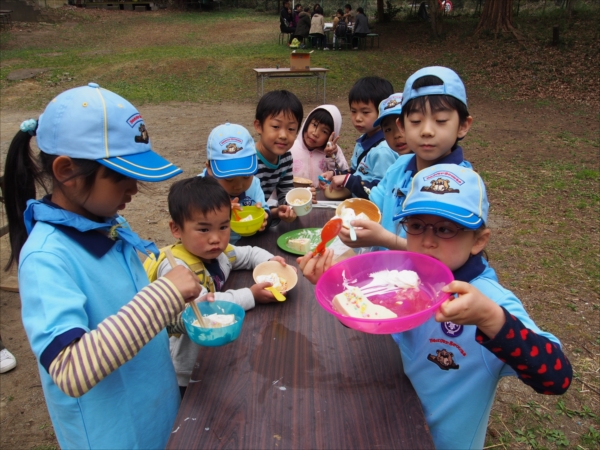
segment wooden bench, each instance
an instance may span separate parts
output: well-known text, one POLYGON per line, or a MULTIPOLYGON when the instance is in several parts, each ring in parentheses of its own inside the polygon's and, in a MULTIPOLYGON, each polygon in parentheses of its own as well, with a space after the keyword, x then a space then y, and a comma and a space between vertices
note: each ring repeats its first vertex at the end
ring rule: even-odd
POLYGON ((12 15, 12 10, 0 10, 0 28, 9 28, 12 24, 11 13, 12 15))
POLYGON ((289 68, 255 68, 257 83, 257 96, 261 98, 264 93, 264 80, 271 78, 316 78, 316 99, 319 100, 319 83, 322 79, 323 103, 326 103, 326 78, 328 69, 320 68, 312 68, 300 70, 292 70, 289 68))

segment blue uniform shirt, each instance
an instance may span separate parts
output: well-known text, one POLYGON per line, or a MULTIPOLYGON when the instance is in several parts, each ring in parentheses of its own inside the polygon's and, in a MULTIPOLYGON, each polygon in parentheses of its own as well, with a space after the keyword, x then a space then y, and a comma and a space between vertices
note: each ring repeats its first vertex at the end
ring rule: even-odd
MULTIPOLYGON (((46 402, 60 447, 64 449, 110 448, 165 448, 180 402, 178 386, 170 356, 167 332, 163 330, 141 349, 135 357, 114 371, 81 397, 72 398, 60 391, 47 372, 49 365, 59 352, 74 340, 96 328, 98 324, 111 315, 115 314, 148 284, 148 279, 134 247, 128 242, 118 239, 114 241, 94 230, 97 224, 83 217, 43 202, 29 201, 25 217, 30 234, 20 254, 19 271, 19 284, 22 306, 22 319, 31 346, 36 358, 46 402), (31 211, 34 206, 35 214, 32 221, 31 211)), ((116 218, 123 226, 127 226, 122 218, 116 218)))
MULTIPOLYGON (((488 421, 498 382, 502 376, 515 376, 513 369, 476 341, 475 335, 477 327, 473 325, 456 325, 451 322, 439 323, 433 318, 413 330, 391 335, 400 347, 404 369, 419 397, 437 449, 458 449, 483 448, 488 421)), ((528 328, 538 334, 560 344, 556 337, 540 330, 528 315, 519 299, 512 293, 499 284, 495 273, 479 255, 470 258, 465 265, 454 273, 455 279, 468 282, 521 321, 528 328)))
POLYGON ((372 187, 377 185, 384 176, 386 172, 394 163, 398 159, 399 155, 389 147, 384 138, 383 131, 379 130, 372 136, 368 138, 366 134, 357 139, 351 161, 351 167, 350 171, 351 175, 346 182, 346 186, 352 193, 354 197, 368 198, 368 192, 372 187), (362 156, 366 152, 366 156, 362 156))
MULTIPOLYGON (((413 177, 417 172, 416 159, 416 155, 412 154, 409 154, 400 156, 388 171, 378 185, 372 188, 370 194, 369 199, 378 206, 382 214, 382 219, 381 224, 387 230, 401 237, 406 238, 406 233, 396 220, 394 223, 393 217, 400 212, 402 205, 410 187, 413 177)), ((441 159, 437 164, 456 164, 464 167, 473 168, 468 161, 464 160, 462 147, 458 147, 447 156, 441 159)))

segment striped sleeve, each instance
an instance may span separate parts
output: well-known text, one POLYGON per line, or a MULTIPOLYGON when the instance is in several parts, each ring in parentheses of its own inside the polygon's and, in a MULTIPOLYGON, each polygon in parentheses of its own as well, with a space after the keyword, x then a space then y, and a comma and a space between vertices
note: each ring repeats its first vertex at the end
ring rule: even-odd
POLYGON ((276 187, 279 204, 286 204, 286 196, 289 191, 293 188, 293 158, 291 152, 287 152, 281 159, 280 164, 278 170, 280 174, 279 182, 278 182, 276 187))
POLYGON ((81 338, 72 342, 61 351, 49 366, 49 373, 56 385, 69 397, 81 397, 104 378, 131 359, 154 337, 166 326, 177 321, 178 315, 185 306, 184 299, 174 285, 165 278, 161 278, 140 291, 131 301, 120 309, 117 314, 108 317, 101 322, 96 329, 84 334, 81 338))

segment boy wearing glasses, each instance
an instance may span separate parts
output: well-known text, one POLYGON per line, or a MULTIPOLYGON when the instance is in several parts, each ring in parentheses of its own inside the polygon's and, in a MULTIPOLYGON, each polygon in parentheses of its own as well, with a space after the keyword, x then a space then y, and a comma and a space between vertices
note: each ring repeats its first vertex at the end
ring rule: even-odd
MULTIPOLYGON (((559 340, 551 334, 541 330, 528 315, 519 299, 499 284, 495 272, 484 260, 483 253, 491 234, 486 225, 489 207, 484 184, 479 175, 470 169, 450 164, 432 166, 417 173, 414 177, 402 209, 395 217, 407 233, 407 250, 436 258, 451 270, 455 280, 441 290, 455 295, 441 305, 434 317, 414 329, 391 335, 400 348, 404 371, 409 378, 419 397, 436 448, 483 448, 489 416, 499 379, 505 376, 515 376, 540 394, 559 395, 567 391, 572 379, 572 367, 561 349, 559 340)), ((305 277, 314 283, 331 264, 331 249, 316 259, 310 252, 298 261, 305 277)))
POLYGON ((419 171, 437 164, 454 164, 470 168, 471 164, 464 159, 462 149, 457 143, 467 135, 473 120, 468 111, 466 91, 461 79, 453 70, 443 67, 426 67, 416 72, 407 80, 402 97, 401 111, 394 107, 395 114, 400 114, 395 123, 404 134, 408 148, 414 153, 400 156, 393 165, 389 167, 380 183, 370 190, 369 199, 377 205, 382 213, 381 225, 371 221, 355 220, 352 225, 363 229, 356 229, 357 241, 352 241, 348 230, 343 229, 340 234, 341 240, 350 247, 366 247, 375 246, 389 249, 406 250, 406 234, 393 219, 400 210, 408 192, 412 177, 419 171))

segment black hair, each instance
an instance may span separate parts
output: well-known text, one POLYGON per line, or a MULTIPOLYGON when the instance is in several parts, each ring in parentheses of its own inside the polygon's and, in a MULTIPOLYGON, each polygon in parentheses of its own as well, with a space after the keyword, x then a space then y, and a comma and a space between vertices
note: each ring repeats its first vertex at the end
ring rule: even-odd
POLYGON ((302 8, 302 6, 299 2, 298 4, 295 4, 294 9, 302 8))
POLYGON ((326 109, 318 108, 312 112, 307 118, 305 122, 304 126, 302 130, 302 134, 304 134, 308 128, 311 122, 317 122, 317 124, 322 124, 330 128, 333 133, 334 129, 334 121, 332 116, 326 109))
MULTIPOLYGON (((18 263, 21 250, 26 241, 28 236, 23 217, 29 199, 36 199, 36 185, 40 185, 46 194, 50 193, 47 182, 58 183, 53 174, 53 163, 59 156, 40 152, 37 158, 33 154, 30 143, 32 135, 26 132, 18 131, 11 143, 7 154, 4 167, 3 198, 8 222, 11 253, 7 264, 4 269, 8 270, 14 262, 18 263)), ((94 160, 71 158, 74 164, 78 168, 77 172, 62 182, 80 177, 84 179, 83 191, 88 194, 96 179, 97 174, 102 165, 94 160)), ((102 176, 119 181, 128 178, 106 167, 102 176)))
POLYGON ((261 98, 257 106, 256 111, 255 118, 262 126, 267 118, 271 116, 276 116, 282 112, 292 115, 298 122, 298 127, 302 123, 303 115, 303 109, 302 104, 298 98, 292 93, 286 90, 275 90, 267 93, 261 98))
POLYGON ((303 11, 305 12, 309 12, 310 11, 310 7, 309 6, 305 6, 307 7, 304 7, 303 11))
POLYGON ((338 9, 337 12, 338 13, 342 15, 344 14, 343 10, 342 9, 338 9))
POLYGON ((348 9, 351 10, 352 10, 352 6, 349 4, 347 4, 343 7, 348 9))
POLYGON ((364 16, 365 12, 364 14, 364 9, 362 7, 358 7, 357 10, 357 12, 363 14, 364 16))
POLYGON ((379 107, 380 102, 391 96, 394 92, 394 88, 390 82, 382 78, 374 76, 362 78, 355 82, 349 93, 349 103, 351 107, 353 103, 364 103, 366 104, 373 103, 376 109, 379 107))
POLYGON ((170 188, 168 196, 168 205, 169 213, 173 221, 181 228, 186 220, 191 220, 194 213, 199 212, 205 215, 210 212, 216 211, 225 208, 231 210, 231 201, 229 195, 214 177, 202 177, 196 176, 175 182, 170 188))
MULTIPOLYGON (((455 97, 449 95, 439 94, 437 95, 430 95, 418 97, 411 99, 402 107, 402 111, 400 119, 404 125, 404 119, 407 115, 415 112, 424 113, 428 101, 432 112, 448 110, 457 111, 459 118, 459 123, 463 124, 470 115, 466 105, 461 101, 455 97)), ((439 77, 432 75, 428 75, 419 78, 413 82, 412 89, 417 90, 424 87, 442 85, 445 83, 439 77)))

